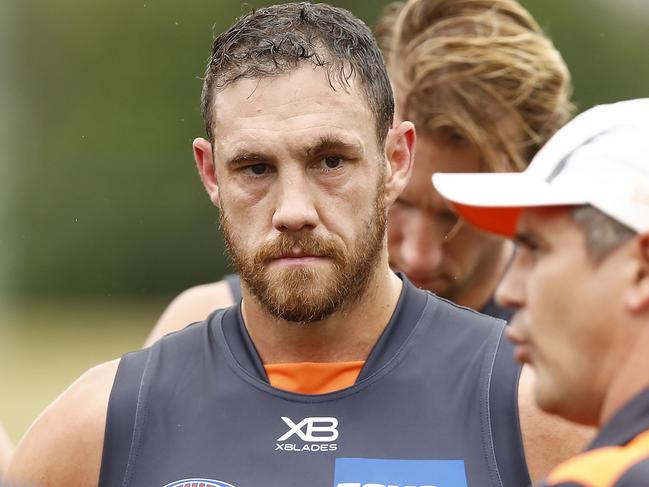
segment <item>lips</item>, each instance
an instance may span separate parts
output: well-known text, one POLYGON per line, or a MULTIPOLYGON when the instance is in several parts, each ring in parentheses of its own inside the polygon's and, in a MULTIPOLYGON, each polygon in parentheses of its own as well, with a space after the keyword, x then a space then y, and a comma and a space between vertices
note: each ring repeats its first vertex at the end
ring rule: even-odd
POLYGON ((309 258, 313 257, 314 258, 323 257, 322 255, 318 255, 304 250, 300 248, 294 248, 289 252, 285 252, 273 258, 274 260, 279 259, 292 259, 309 258))
POLYGON ((293 251, 289 253, 285 253, 270 259, 270 265, 300 266, 318 263, 328 259, 326 256, 312 254, 300 251, 293 251))
POLYGON ((291 237, 284 235, 280 235, 276 240, 263 244, 254 255, 254 264, 260 268, 277 265, 284 266, 298 266, 309 265, 333 261, 341 263, 345 261, 345 256, 343 250, 333 241, 325 238, 305 235, 291 237))
POLYGON ((512 324, 506 328, 505 332, 508 339, 515 345, 514 352, 514 359, 521 363, 531 363, 531 352, 529 343, 522 335, 519 329, 513 321, 512 324))

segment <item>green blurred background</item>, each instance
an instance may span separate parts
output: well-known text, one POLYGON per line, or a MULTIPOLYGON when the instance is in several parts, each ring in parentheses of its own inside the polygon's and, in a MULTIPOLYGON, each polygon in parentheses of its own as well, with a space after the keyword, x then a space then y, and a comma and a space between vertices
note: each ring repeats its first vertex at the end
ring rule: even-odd
MULTIPOLYGON (((213 36, 251 8, 273 2, 221 0, 112 0, 0 0, 0 420, 17 440, 37 413, 87 367, 138 347, 168 300, 187 286, 217 279, 228 269, 217 227, 217 216, 198 180, 191 153, 191 139, 203 133, 199 105, 202 74, 213 36)), ((580 110, 601 102, 649 95, 649 2, 645 0, 523 0, 553 39, 573 72, 576 101, 580 110)), ((386 1, 336 1, 373 25, 386 1)))

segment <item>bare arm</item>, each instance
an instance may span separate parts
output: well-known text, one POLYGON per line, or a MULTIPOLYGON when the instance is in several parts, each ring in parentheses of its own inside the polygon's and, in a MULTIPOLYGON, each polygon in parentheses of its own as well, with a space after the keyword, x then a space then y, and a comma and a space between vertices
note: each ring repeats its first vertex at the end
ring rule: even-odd
POLYGON ((156 340, 169 333, 183 328, 191 323, 205 319, 215 309, 224 308, 234 304, 234 299, 231 293, 229 285, 225 280, 217 282, 198 286, 188 289, 175 298, 166 309, 145 341, 145 347, 153 344, 156 340))
POLYGON ((11 456, 13 452, 13 445, 7 434, 1 424, 0 427, 0 477, 1 479, 9 463, 11 456))
POLYGON ((535 484, 547 476, 551 469, 563 461, 573 456, 585 448, 595 434, 595 429, 567 421, 559 417, 545 413, 537 407, 533 397, 532 386, 534 378, 534 371, 528 366, 524 366, 520 379, 518 392, 519 412, 525 455, 529 472, 532 480, 535 484))
POLYGON ((36 487, 96 487, 98 483, 108 401, 118 364, 117 360, 90 369, 75 382, 38 417, 20 442, 12 459, 5 480, 12 485, 28 485, 36 487))

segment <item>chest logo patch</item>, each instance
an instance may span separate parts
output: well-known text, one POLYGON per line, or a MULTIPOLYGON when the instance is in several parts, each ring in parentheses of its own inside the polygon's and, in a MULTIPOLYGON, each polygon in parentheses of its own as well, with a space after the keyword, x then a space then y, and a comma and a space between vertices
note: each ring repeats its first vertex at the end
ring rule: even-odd
POLYGON ((236 487, 231 484, 224 482, 216 480, 201 478, 191 478, 187 479, 179 480, 165 485, 164 487, 236 487))
POLYGON ((467 487, 466 473, 463 460, 405 460, 354 458, 336 458, 335 465, 334 487, 467 487))
POLYGON ((339 424, 338 419, 334 417, 307 417, 295 422, 289 417, 281 417, 281 419, 289 429, 276 439, 275 451, 292 452, 331 452, 337 450, 337 443, 335 443, 339 436, 338 428, 339 424))

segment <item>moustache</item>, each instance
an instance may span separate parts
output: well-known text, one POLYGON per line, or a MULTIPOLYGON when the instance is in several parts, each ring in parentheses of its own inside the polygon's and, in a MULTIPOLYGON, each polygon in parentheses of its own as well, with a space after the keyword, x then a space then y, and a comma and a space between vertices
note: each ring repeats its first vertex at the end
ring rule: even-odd
POLYGON ((285 235, 283 234, 272 241, 264 243, 255 253, 254 259, 255 265, 262 265, 270 260, 287 257, 295 256, 297 248, 300 255, 331 258, 334 262, 341 262, 345 260, 344 252, 339 243, 331 239, 306 234, 294 235, 285 235))

